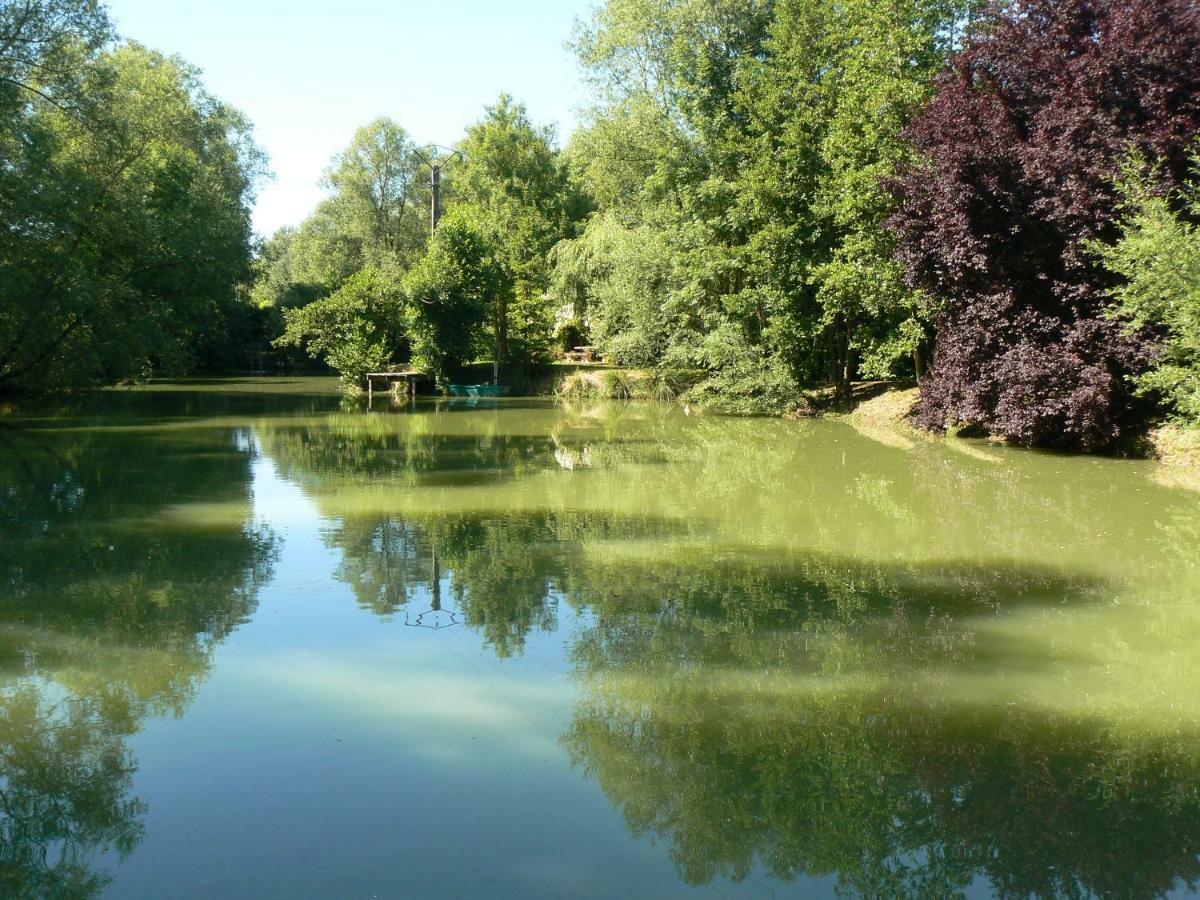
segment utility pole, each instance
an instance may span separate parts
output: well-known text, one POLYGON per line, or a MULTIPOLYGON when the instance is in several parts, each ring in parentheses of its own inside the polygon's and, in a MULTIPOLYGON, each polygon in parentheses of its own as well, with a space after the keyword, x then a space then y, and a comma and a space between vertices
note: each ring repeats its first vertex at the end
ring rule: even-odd
POLYGON ((431 220, 431 235, 436 232, 441 216, 441 162, 432 165, 432 197, 431 220))
POLYGON ((428 157, 423 151, 416 151, 418 156, 430 167, 431 173, 431 236, 435 233, 442 216, 441 189, 443 167, 456 157, 463 158, 460 151, 432 145, 428 157), (438 155, 438 150, 448 150, 450 155, 443 157, 438 155))

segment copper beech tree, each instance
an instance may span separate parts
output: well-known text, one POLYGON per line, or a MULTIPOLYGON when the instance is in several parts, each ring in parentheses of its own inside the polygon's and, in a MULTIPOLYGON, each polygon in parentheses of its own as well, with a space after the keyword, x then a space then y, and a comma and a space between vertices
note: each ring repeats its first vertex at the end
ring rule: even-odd
POLYGON ((936 82, 936 94, 909 130, 920 159, 895 183, 901 205, 891 221, 901 240, 898 253, 910 281, 939 299, 936 354, 916 415, 929 428, 970 427, 1026 444, 1092 450, 1116 448, 1145 417, 1131 380, 1154 361, 1157 336, 1152 329, 1131 334, 1105 313, 1114 279, 1088 249, 1089 241, 1114 241, 1119 202, 1115 178, 1132 152, 1155 164, 1164 188, 1186 177, 1189 152, 1200 129, 1200 6, 1190 0, 1023 0, 990 9, 965 47, 936 82))

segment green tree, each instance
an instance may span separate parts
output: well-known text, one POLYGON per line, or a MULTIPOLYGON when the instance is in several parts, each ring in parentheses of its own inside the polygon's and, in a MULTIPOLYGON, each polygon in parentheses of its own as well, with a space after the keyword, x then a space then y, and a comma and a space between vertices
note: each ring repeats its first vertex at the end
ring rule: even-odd
POLYGON ((0 6, 0 119, 6 137, 20 127, 20 119, 28 114, 27 104, 40 101, 82 112, 90 105, 80 83, 87 61, 112 38, 111 27, 103 7, 95 3, 82 3, 77 0, 6 0, 0 6))
POLYGON ((474 225, 494 248, 503 279, 491 311, 491 323, 498 360, 524 363, 545 358, 550 348, 553 312, 547 293, 549 281, 548 253, 557 243, 567 236, 582 201, 572 191, 569 173, 554 147, 553 128, 534 126, 524 106, 503 94, 495 105, 487 108, 484 118, 470 127, 460 149, 466 160, 454 174, 455 196, 474 225))
POLYGON ((1157 363, 1149 372, 1137 378, 1140 391, 1163 397, 1182 420, 1200 424, 1200 231, 1195 223, 1200 220, 1200 158, 1194 163, 1195 178, 1177 192, 1163 192, 1143 173, 1137 160, 1129 166, 1120 188, 1127 212, 1121 223, 1121 237, 1113 246, 1094 242, 1093 247, 1109 269, 1124 281, 1111 292, 1116 304, 1110 313, 1126 321, 1132 331, 1154 328, 1166 334, 1157 363))
POLYGON ((332 192, 327 212, 340 233, 358 245, 363 265, 397 264, 406 267, 412 264, 425 245, 428 223, 424 200, 429 195, 421 177, 424 164, 415 146, 405 130, 390 118, 379 118, 358 130, 348 147, 334 158, 321 183, 332 192))
POLYGON ((310 303, 334 293, 356 274, 371 267, 403 272, 412 266, 425 249, 428 229, 428 188, 422 176, 422 158, 405 130, 392 119, 379 118, 358 130, 348 147, 333 158, 321 181, 329 194, 298 228, 282 227, 261 249, 256 260, 252 296, 256 305, 284 309, 310 303))
MULTIPOLYGON (((243 116, 206 93, 194 68, 131 43, 105 50, 65 39, 63 54, 8 70, 29 100, 9 107, 0 128, 5 160, 0 186, 5 202, 5 225, 0 234, 0 391, 46 390, 105 382, 188 366, 240 299, 250 260, 249 204, 262 161, 243 116)), ((37 43, 36 33, 17 42, 37 43)))
POLYGON ((365 375, 406 359, 409 353, 406 325, 406 293, 394 272, 377 268, 368 268, 351 277, 334 294, 303 306, 284 311, 285 330, 275 341, 275 346, 304 348, 314 358, 322 359, 340 373, 346 386, 361 386, 365 375))
POLYGON ((282 227, 260 246, 254 264, 254 277, 251 293, 251 301, 258 307, 284 309, 305 305, 322 296, 323 282, 305 280, 311 274, 306 271, 305 260, 301 252, 300 230, 292 227, 282 227))
POLYGON ((405 284, 409 297, 408 325, 412 336, 414 362, 417 367, 433 374, 441 384, 455 376, 475 357, 489 311, 496 309, 502 292, 500 272, 487 239, 470 218, 455 216, 442 222, 430 245, 429 251, 406 277, 405 284))
POLYGON ((597 104, 570 148, 570 159, 603 211, 587 224, 582 250, 557 252, 556 294, 562 301, 582 296, 598 340, 617 362, 704 367, 711 375, 698 393, 713 404, 739 411, 778 410, 802 384, 904 372, 923 338, 922 298, 904 286, 885 223, 893 208, 886 182, 909 156, 903 130, 928 95, 932 78, 944 65, 964 4, 918 0, 834 4, 821 0, 723 0, 703 3, 674 0, 612 1, 601 7, 576 38, 576 49, 596 88, 597 104))

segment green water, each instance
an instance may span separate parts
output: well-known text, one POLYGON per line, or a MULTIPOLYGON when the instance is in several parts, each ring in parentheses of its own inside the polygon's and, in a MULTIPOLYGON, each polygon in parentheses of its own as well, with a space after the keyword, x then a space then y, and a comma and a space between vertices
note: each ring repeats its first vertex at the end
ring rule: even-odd
POLYGON ((368 411, 344 403, 325 380, 186 382, 102 395, 60 407, 0 409, 0 896, 146 897, 939 896, 1185 896, 1200 888, 1200 496, 1149 464, 1047 455, 857 430, 846 424, 687 417, 675 407, 478 400, 368 411))

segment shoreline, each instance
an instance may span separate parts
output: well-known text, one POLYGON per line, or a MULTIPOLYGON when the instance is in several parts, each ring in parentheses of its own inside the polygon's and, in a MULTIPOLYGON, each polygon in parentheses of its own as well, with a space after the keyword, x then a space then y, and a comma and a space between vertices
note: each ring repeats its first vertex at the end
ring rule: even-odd
MULTIPOLYGON (((879 437, 886 431, 893 442, 903 441, 910 445, 920 439, 962 442, 955 435, 930 432, 912 425, 909 417, 919 398, 919 389, 914 387, 900 388, 891 387, 852 404, 847 410, 830 411, 817 414, 841 420, 870 436, 879 437)), ((1168 478, 1180 486, 1200 491, 1200 427, 1187 427, 1169 423, 1156 426, 1148 432, 1143 443, 1145 453, 1124 458, 1153 462, 1160 466, 1168 478)), ((997 439, 984 439, 988 442, 1003 445, 1005 441, 997 439)))

